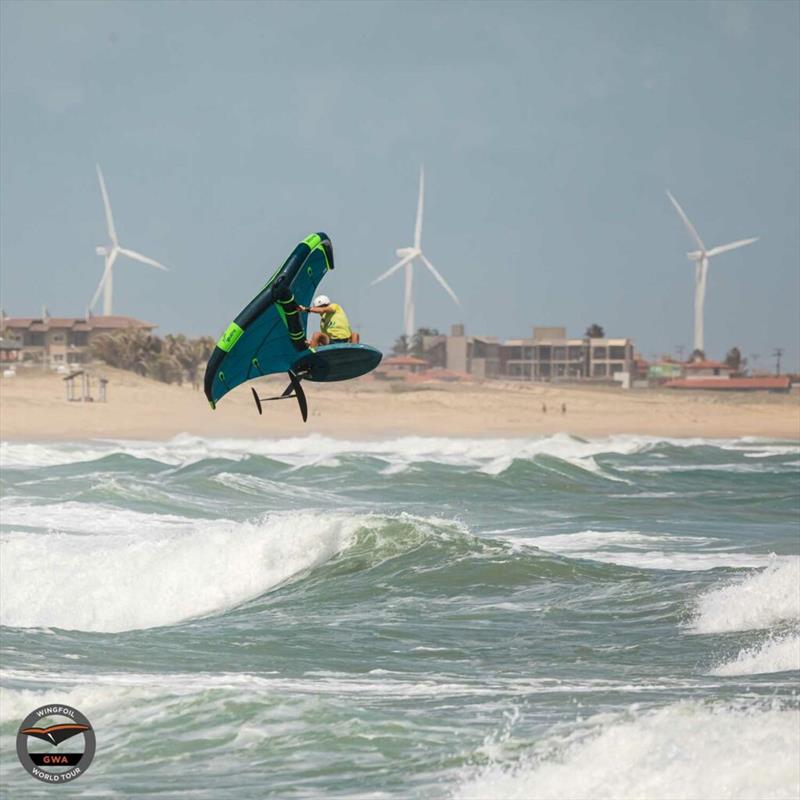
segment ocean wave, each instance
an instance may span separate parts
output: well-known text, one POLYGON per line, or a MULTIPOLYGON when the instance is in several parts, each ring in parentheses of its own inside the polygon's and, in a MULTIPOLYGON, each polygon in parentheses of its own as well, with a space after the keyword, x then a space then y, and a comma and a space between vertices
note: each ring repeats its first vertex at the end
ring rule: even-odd
MULTIPOLYGON (((54 503, 32 504, 26 499, 5 498, 2 507, 2 522, 4 526, 30 527, 52 532, 71 532, 83 534, 125 534, 139 530, 146 531, 151 534, 157 532, 166 534, 183 532, 193 525, 201 526, 204 522, 181 515, 137 511, 104 504, 73 501, 54 503)), ((226 525, 233 525, 232 520, 217 520, 226 525)))
POLYGON ((770 628, 782 622, 800 619, 800 557, 784 557, 775 559, 762 571, 708 591, 698 598, 690 628, 691 632, 703 634, 770 628))
MULTIPOLYGON (((438 517, 334 513, 271 513, 243 523, 228 519, 201 519, 172 514, 146 513, 107 505, 73 502, 38 505, 7 503, 3 515, 5 526, 27 527, 34 530, 7 530, 0 539, 0 624, 12 627, 42 627, 101 632, 115 632, 175 624, 226 610, 265 593, 294 576, 311 571, 340 555, 344 571, 371 569, 399 556, 410 556, 412 562, 400 568, 412 571, 421 564, 456 567, 462 557, 509 556, 511 549, 505 543, 475 537, 461 522, 438 517)), ((324 571, 310 581, 330 583, 336 577, 324 571)), ((542 562, 545 573, 555 568, 541 559, 534 559, 542 562)))
MULTIPOLYGON (((97 534, 54 532, 34 534, 9 532, 0 543, 0 623, 13 627, 50 627, 71 630, 114 632, 168 625, 222 611, 260 595, 291 578, 326 561, 348 546, 362 521, 358 517, 308 514, 272 515, 248 523, 182 519, 132 512, 107 512, 104 529, 101 517, 95 518, 97 534)), ((88 514, 99 514, 98 507, 90 508, 88 514)))
POLYGON ((650 452, 665 447, 683 450, 705 447, 739 452, 749 458, 800 453, 800 447, 783 443, 754 443, 749 440, 676 439, 631 435, 623 435, 587 440, 563 434, 534 438, 459 438, 411 436, 387 440, 345 440, 316 435, 279 439, 210 439, 182 434, 168 441, 100 440, 90 442, 41 444, 0 442, 0 464, 7 468, 47 467, 95 460, 117 454, 152 460, 169 466, 185 466, 207 459, 241 460, 253 455, 269 458, 293 466, 314 466, 343 455, 374 456, 386 461, 386 469, 399 471, 409 464, 427 462, 477 468, 494 475, 502 473, 516 460, 529 460, 539 455, 549 455, 592 471, 601 470, 593 460, 598 455, 631 455, 650 452))
POLYGON ((121 672, 53 672, 3 669, 0 673, 0 725, 23 717, 34 707, 56 701, 95 711, 106 707, 118 711, 120 700, 130 695, 134 706, 141 700, 159 701, 173 696, 192 696, 200 702, 208 700, 209 692, 224 696, 244 694, 282 696, 292 695, 327 696, 335 698, 370 697, 380 701, 386 698, 406 699, 423 698, 479 698, 495 702, 498 696, 520 698, 535 695, 583 696, 638 693, 674 689, 673 683, 616 681, 599 679, 570 681, 551 678, 489 678, 478 673, 471 677, 428 673, 410 673, 377 668, 365 673, 354 674, 320 670, 293 677, 267 672, 159 672, 155 683, 153 673, 121 672))
POLYGON ((573 553, 572 557, 639 569, 696 572, 725 568, 744 569, 762 567, 772 563, 774 557, 769 555, 723 552, 675 552, 659 551, 637 552, 591 551, 583 553, 573 553))
POLYGON ((678 537, 667 534, 644 533, 639 531, 604 531, 588 529, 588 530, 565 534, 550 534, 524 540, 548 551, 563 553, 584 551, 588 548, 611 546, 640 547, 650 547, 656 542, 683 542, 695 544, 700 543, 706 544, 715 541, 704 537, 682 536, 678 537))
POLYGON ((687 547, 697 547, 714 543, 715 540, 705 537, 648 533, 636 531, 605 531, 588 530, 573 533, 546 535, 535 537, 509 537, 508 540, 516 545, 534 546, 542 550, 574 558, 640 569, 683 571, 702 571, 720 568, 753 568, 767 566, 775 561, 775 557, 770 555, 715 551, 686 551, 687 547), (680 550, 654 550, 649 548, 669 546, 684 548, 680 550), (610 547, 619 548, 614 550, 604 549, 610 547))
MULTIPOLYGON (((749 474, 793 474, 797 472, 796 463, 792 462, 786 462, 778 464, 750 463, 733 463, 711 463, 689 464, 659 465, 654 464, 621 466, 617 467, 618 472, 628 473, 663 474, 661 473, 676 474, 706 472, 738 473, 749 474)), ((755 458, 757 455, 744 453, 745 457, 755 458)))
MULTIPOLYGON (((302 572, 305 588, 340 586, 342 578, 395 561, 385 577, 413 592, 446 582, 481 580, 481 586, 494 585, 507 591, 542 580, 577 580, 592 576, 608 579, 610 567, 586 564, 536 549, 517 546, 501 538, 476 536, 460 520, 407 514, 299 513, 278 512, 240 523, 229 519, 200 519, 171 514, 146 513, 99 504, 69 502, 61 504, 8 506, 8 522, 35 530, 8 530, 0 540, 0 624, 15 627, 44 627, 101 632, 113 632, 170 625, 222 612, 258 597, 302 572)), ((372 593, 372 581, 360 578, 346 584, 353 604, 372 593)))
POLYGON ((681 800, 713 798, 796 798, 800 789, 800 714, 799 710, 759 705, 747 706, 713 705, 686 702, 651 711, 640 711, 634 707, 627 715, 599 715, 592 718, 578 731, 554 736, 513 766, 494 764, 464 779, 452 795, 460 800, 547 798, 553 800, 681 800))
POLYGON ((303 501, 319 505, 322 501, 331 504, 337 504, 342 501, 337 494, 326 490, 316 484, 308 486, 287 483, 282 481, 263 478, 253 475, 222 471, 213 476, 211 480, 239 493, 255 496, 259 498, 272 497, 278 497, 285 498, 295 503, 303 501))
POLYGON ((800 634, 771 637, 771 638, 759 645, 741 650, 736 658, 715 668, 710 674, 717 676, 736 676, 761 674, 800 670, 800 634))

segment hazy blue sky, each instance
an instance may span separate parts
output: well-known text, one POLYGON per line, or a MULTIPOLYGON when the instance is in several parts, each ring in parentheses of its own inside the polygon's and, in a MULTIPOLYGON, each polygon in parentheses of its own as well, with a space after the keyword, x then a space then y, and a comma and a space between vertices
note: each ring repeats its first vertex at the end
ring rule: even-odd
POLYGON ((706 314, 706 351, 717 357, 734 344, 765 359, 776 345, 786 346, 789 366, 797 366, 800 347, 800 5, 796 2, 512 2, 26 2, 1 2, 0 241, 2 306, 9 314, 37 316, 44 302, 52 314, 81 315, 103 269, 93 249, 107 238, 94 163, 104 168, 121 242, 171 266, 167 274, 121 259, 115 269, 115 311, 159 323, 160 331, 218 335, 295 243, 314 230, 325 230, 334 243, 338 267, 322 288, 346 307, 367 341, 386 347, 402 329, 402 276, 370 288, 369 281, 396 261, 394 249, 411 244, 420 161, 427 167, 424 249, 464 302, 459 311, 428 275, 417 270, 417 323, 442 328, 463 320, 469 333, 524 337, 534 324, 563 324, 575 335, 595 320, 611 335, 631 335, 646 356, 691 344, 693 268, 684 256, 691 243, 663 191, 676 193, 708 246, 750 236, 763 237, 756 245, 712 260, 706 314))

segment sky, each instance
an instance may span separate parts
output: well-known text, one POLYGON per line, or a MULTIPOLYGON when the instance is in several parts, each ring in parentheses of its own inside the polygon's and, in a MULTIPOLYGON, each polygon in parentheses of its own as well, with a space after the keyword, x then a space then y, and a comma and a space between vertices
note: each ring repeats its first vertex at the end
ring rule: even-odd
POLYGON ((420 163, 427 173, 423 249, 462 300, 458 308, 425 271, 415 270, 416 324, 443 330, 463 321, 469 334, 524 338, 534 325, 563 325, 574 336, 596 321, 612 336, 630 336, 646 358, 692 344, 693 268, 685 254, 693 245, 664 192, 673 191, 708 246, 757 235, 757 244, 712 259, 706 308, 706 353, 719 358, 734 344, 761 369, 773 363, 773 348, 785 347, 784 366, 800 366, 800 3, 794 2, 249 2, 23 2, 0 2, 0 301, 7 315, 83 315, 100 278, 103 263, 94 248, 107 240, 95 162, 104 170, 121 243, 169 265, 167 273, 121 259, 114 268, 115 312, 158 323, 158 332, 218 336, 300 240, 313 231, 326 231, 333 243, 337 266, 320 289, 343 305, 365 341, 386 349, 402 330, 403 280, 399 273, 375 287, 369 283, 396 261, 395 248, 412 245, 420 163))

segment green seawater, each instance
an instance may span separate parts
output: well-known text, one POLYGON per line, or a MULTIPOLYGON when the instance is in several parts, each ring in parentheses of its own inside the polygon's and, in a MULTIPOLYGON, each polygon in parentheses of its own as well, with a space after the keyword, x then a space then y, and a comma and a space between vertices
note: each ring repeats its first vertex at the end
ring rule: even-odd
POLYGON ((185 436, 166 442, 3 443, 0 566, 0 775, 3 797, 294 798, 797 797, 800 792, 800 446, 795 442, 748 440, 665 440, 628 436, 588 441, 565 436, 520 440, 416 438, 358 442, 313 437, 276 440, 208 440, 185 436), (28 777, 16 759, 16 732, 24 716, 44 703, 65 703, 81 709, 95 728, 98 752, 86 776, 56 789, 28 777))

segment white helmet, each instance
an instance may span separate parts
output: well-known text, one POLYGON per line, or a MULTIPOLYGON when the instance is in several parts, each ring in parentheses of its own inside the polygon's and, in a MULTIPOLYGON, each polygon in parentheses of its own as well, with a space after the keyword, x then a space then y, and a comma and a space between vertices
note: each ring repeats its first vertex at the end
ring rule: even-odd
POLYGON ((319 295, 313 300, 312 304, 312 308, 315 308, 323 306, 328 306, 331 302, 329 298, 325 295, 319 295))

